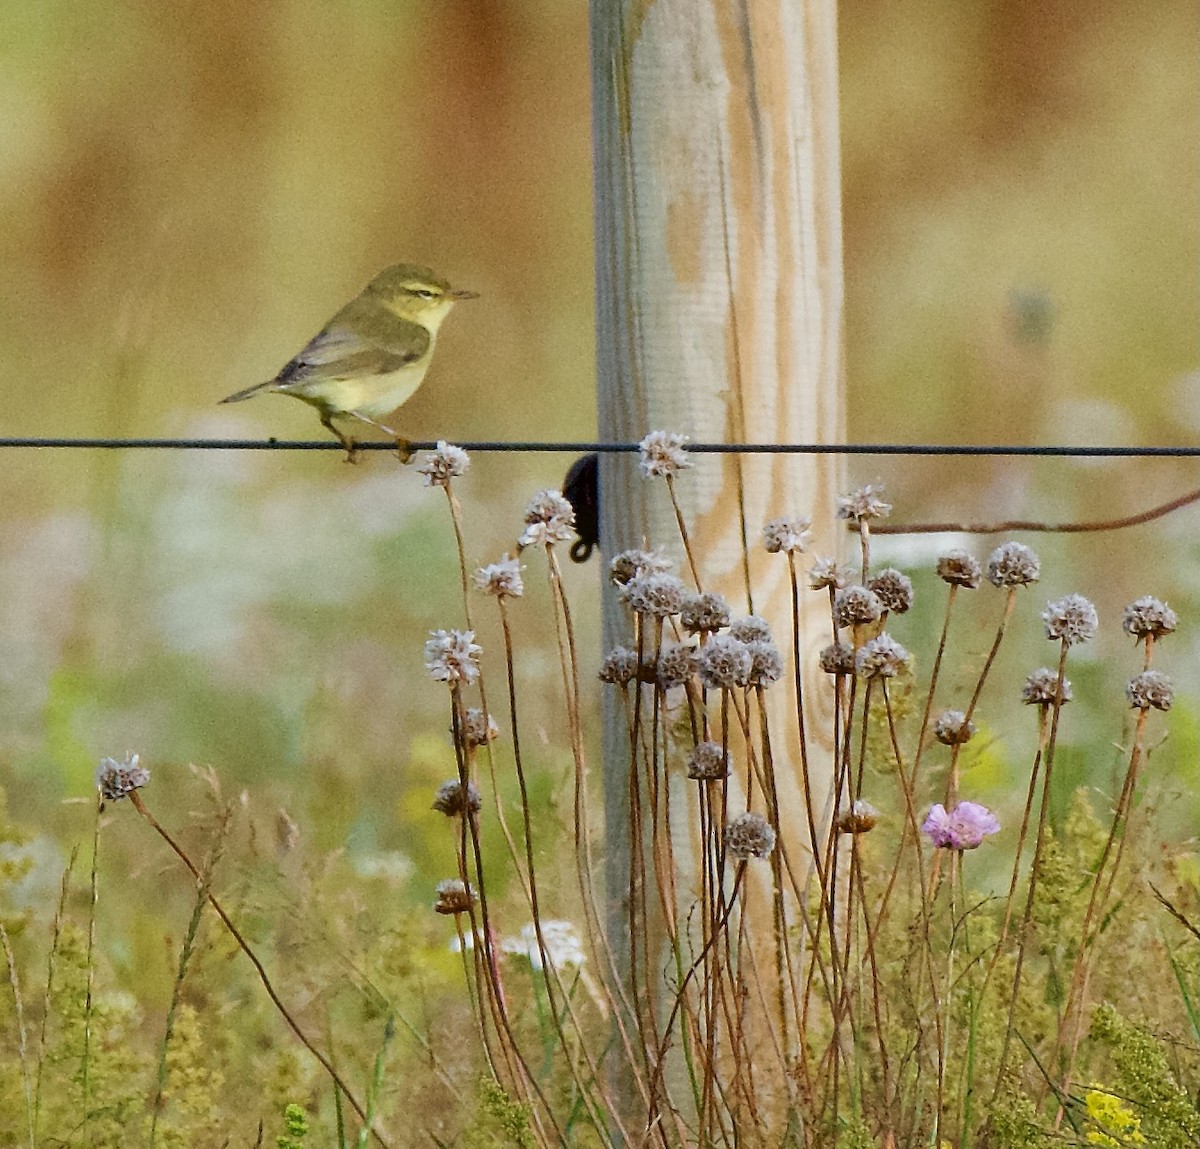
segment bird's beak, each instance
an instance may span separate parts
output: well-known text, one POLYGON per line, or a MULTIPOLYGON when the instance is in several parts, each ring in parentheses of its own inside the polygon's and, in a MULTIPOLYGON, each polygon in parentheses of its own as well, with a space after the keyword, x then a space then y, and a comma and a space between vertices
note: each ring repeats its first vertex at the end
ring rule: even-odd
POLYGON ((453 289, 447 294, 455 301, 463 301, 478 298, 480 293, 474 291, 462 289, 453 289))

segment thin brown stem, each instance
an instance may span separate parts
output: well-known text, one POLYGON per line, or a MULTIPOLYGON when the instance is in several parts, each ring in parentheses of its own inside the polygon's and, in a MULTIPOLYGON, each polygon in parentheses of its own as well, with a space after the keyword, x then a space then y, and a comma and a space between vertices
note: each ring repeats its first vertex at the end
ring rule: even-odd
MULTIPOLYGON (((210 890, 207 895, 207 900, 239 947, 250 961, 271 1001, 295 1035, 326 1072, 364 1123, 367 1119, 366 1111, 329 1060, 304 1032, 275 989, 265 968, 248 942, 210 890)), ((132 804, 137 811, 169 846, 185 865, 198 883, 203 883, 203 875, 183 849, 147 808, 137 792, 132 790, 129 795, 132 804)), ((386 1140, 373 1125, 371 1131, 381 1145, 388 1146, 386 1140)))

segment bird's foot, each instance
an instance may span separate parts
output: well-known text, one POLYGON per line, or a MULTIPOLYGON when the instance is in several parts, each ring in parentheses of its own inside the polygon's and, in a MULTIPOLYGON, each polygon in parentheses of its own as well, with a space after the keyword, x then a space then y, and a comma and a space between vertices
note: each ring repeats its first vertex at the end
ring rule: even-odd
POLYGON ((409 465, 413 460, 415 453, 412 446, 411 440, 397 435, 394 440, 396 446, 397 456, 402 465, 409 465))

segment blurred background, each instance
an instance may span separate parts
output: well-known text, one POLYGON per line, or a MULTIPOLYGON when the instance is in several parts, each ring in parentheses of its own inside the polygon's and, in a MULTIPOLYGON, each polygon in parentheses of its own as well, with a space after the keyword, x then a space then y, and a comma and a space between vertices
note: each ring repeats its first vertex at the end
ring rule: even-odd
MULTIPOLYGON (((45 0, 6 11, 0 74, 0 369, 4 375, 3 435, 319 437, 310 409, 274 398, 218 409, 220 397, 271 375, 382 266, 400 260, 427 263, 482 295, 447 321, 430 377, 396 423, 410 438, 591 438, 595 428, 588 26, 583 0, 363 0, 350 4, 45 0)), ((424 676, 420 649, 430 627, 462 625, 454 541, 444 497, 383 454, 346 467, 337 454, 5 451, 0 476, 0 784, 40 858, 28 896, 56 884, 65 845, 90 834, 90 776, 100 755, 139 751, 155 773, 155 801, 188 809, 188 764, 211 766, 267 820, 282 806, 315 846, 341 850, 364 873, 391 875, 404 896, 421 903, 449 862, 428 789, 453 773, 443 690, 424 676)), ((850 441, 1194 444, 1200 431, 1199 12, 1191 0, 1130 4, 854 0, 840 10, 848 411, 850 441)), ((1097 600, 1106 633, 1080 657, 1096 689, 1080 710, 1063 782, 1108 785, 1121 760, 1122 682, 1141 666, 1118 627, 1122 604, 1150 592, 1180 608, 1184 626, 1161 656, 1181 690, 1160 762, 1194 803, 1198 509, 1132 531, 1083 539, 1033 538, 1046 572, 1024 610, 1003 690, 1052 657, 1035 617, 1046 598, 1077 590, 1097 600)), ((1135 512, 1196 485, 1195 462, 886 459, 852 459, 854 481, 885 482, 899 519, 1098 518, 1135 512)), ((552 810, 569 769, 543 571, 539 566, 514 614, 542 804, 552 810)), ((569 457, 478 456, 460 486, 472 566, 511 548, 528 495, 562 480, 569 457)), ((1028 717, 1014 747, 997 735, 979 785, 1009 794, 1033 739, 1028 717)), ((585 658, 597 659, 597 566, 568 571, 585 658)), ((928 568, 937 542, 880 543, 880 558, 928 568)), ((910 621, 913 647, 931 650, 940 605, 910 621)), ((965 653, 985 651, 998 600, 986 600, 965 653)), ((480 626, 486 650, 499 648, 492 623, 480 626)))

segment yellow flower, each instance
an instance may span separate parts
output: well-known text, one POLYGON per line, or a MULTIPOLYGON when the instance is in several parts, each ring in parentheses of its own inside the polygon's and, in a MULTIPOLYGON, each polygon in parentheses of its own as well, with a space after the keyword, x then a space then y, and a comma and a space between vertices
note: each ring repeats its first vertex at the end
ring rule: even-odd
POLYGON ((1118 1149, 1122 1146, 1147 1143, 1140 1131, 1140 1120, 1135 1113, 1116 1096, 1109 1093, 1096 1084, 1087 1092, 1085 1099, 1088 1115, 1098 1128, 1088 1132, 1086 1138, 1089 1143, 1118 1149))

